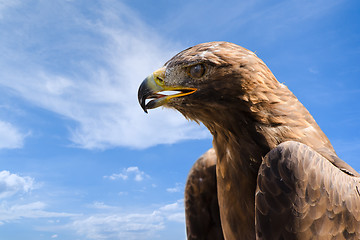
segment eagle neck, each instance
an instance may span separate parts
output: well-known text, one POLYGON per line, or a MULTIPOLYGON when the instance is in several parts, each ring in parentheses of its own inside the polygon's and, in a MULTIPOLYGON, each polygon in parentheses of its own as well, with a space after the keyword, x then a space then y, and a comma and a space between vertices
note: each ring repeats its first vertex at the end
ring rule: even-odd
MULTIPOLYGON (((217 176, 218 198, 220 206, 226 206, 220 209, 221 220, 226 239, 236 239, 236 236, 244 236, 244 239, 255 239, 254 221, 255 223, 254 206, 257 174, 263 155, 269 150, 260 144, 256 143, 257 139, 251 138, 252 134, 243 132, 244 130, 224 128, 224 126, 217 126, 212 129, 213 139, 213 144, 218 157, 216 166, 217 176)), ((248 128, 240 127, 244 129, 248 128)))
POLYGON ((232 113, 230 108, 224 112, 219 112, 216 114, 210 114, 213 116, 220 116, 221 119, 213 119, 209 122, 203 121, 204 125, 209 129, 213 136, 213 143, 217 151, 218 156, 224 156, 219 160, 225 159, 231 162, 237 162, 239 168, 234 171, 242 171, 246 174, 251 173, 257 175, 258 169, 262 161, 262 157, 266 155, 270 150, 270 147, 265 136, 260 131, 259 133, 257 126, 259 125, 254 120, 251 115, 235 109, 232 113))

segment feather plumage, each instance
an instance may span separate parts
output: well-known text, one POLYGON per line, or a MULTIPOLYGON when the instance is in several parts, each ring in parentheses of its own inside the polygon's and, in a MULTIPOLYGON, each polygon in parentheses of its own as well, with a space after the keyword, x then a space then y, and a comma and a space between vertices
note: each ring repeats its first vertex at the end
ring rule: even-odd
MULTIPOLYGON (((213 153, 210 168, 204 167, 206 162, 204 156, 195 164, 189 175, 185 196, 186 204, 187 227, 189 239, 207 239, 206 236, 195 238, 190 237, 211 232, 213 226, 218 228, 218 224, 208 224, 211 212, 207 206, 217 197, 223 235, 226 240, 248 239, 360 239, 360 196, 359 173, 337 156, 329 140, 306 109, 286 86, 278 82, 265 63, 252 52, 235 44, 224 42, 211 42, 197 45, 180 52, 165 64, 160 89, 197 89, 186 96, 171 98, 164 106, 176 109, 187 118, 203 123, 213 135, 213 144, 216 155, 216 165, 213 153), (200 64, 205 69, 201 76, 192 76, 189 68, 200 64), (207 179, 213 179, 205 185, 198 185, 205 174, 207 179), (205 225, 197 226, 203 216, 205 225), (204 197, 205 192, 210 194, 204 197)), ((139 94, 139 101, 143 104, 148 96, 163 96, 149 93, 145 96, 141 90, 139 94)), ((150 90, 143 84, 140 89, 150 90)))

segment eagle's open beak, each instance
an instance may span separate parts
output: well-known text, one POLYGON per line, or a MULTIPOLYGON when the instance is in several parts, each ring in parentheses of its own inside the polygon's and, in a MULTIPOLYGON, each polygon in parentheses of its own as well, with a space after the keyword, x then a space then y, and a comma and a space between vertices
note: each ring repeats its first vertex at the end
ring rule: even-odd
POLYGON ((164 67, 157 70, 147 77, 141 84, 138 91, 138 101, 143 109, 147 114, 147 109, 151 109, 156 108, 165 104, 171 99, 174 98, 188 95, 193 93, 198 89, 194 88, 177 86, 167 86, 165 83, 165 67, 164 67), (148 102, 145 100, 149 100, 148 102))

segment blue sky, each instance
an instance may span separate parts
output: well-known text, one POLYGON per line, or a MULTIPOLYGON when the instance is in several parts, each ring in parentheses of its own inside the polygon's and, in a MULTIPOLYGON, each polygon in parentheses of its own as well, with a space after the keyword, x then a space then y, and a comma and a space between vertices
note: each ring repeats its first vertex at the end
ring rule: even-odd
POLYGON ((141 1, 137 0, 111 1, 60 0, 18 1, 0 0, 0 221, 0 239, 10 240, 73 239, 185 239, 183 192, 187 174, 195 160, 211 146, 211 136, 204 127, 188 121, 174 111, 156 108, 145 115, 137 102, 137 88, 144 78, 180 50, 202 42, 221 40, 233 42, 252 50, 268 65, 279 81, 285 83, 309 110, 332 142, 339 156, 360 172, 359 154, 360 150, 360 109, 359 105, 360 85, 360 2, 335 0, 291 1, 206 1, 202 0, 184 1, 141 1))

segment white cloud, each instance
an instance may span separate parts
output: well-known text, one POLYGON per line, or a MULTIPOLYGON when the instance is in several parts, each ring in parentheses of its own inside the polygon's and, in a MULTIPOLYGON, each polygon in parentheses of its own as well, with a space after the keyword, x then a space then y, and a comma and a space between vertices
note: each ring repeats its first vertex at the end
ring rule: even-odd
POLYGON ((30 177, 26 176, 23 177, 16 174, 12 174, 8 171, 1 171, 0 174, 0 198, 6 198, 14 195, 18 193, 24 193, 28 192, 33 189, 34 189, 34 179, 30 177))
POLYGON ((41 218, 68 217, 73 217, 78 215, 76 214, 65 213, 59 212, 53 212, 45 210, 47 206, 44 202, 40 201, 22 203, 26 201, 25 194, 35 189, 35 180, 28 176, 20 176, 16 174, 13 174, 8 171, 0 171, 0 199, 3 199, 0 203, 0 224, 26 218, 34 219, 41 218), (18 194, 23 194, 22 198, 10 198, 18 194))
POLYGON ((169 188, 166 189, 167 192, 174 193, 182 191, 183 187, 183 184, 181 183, 177 183, 176 182, 175 187, 169 188))
POLYGON ((115 180, 119 179, 126 180, 130 178, 131 178, 136 181, 140 182, 141 181, 145 179, 143 178, 149 178, 149 176, 142 171, 140 171, 138 167, 134 166, 135 167, 129 167, 125 169, 123 169, 121 173, 115 174, 115 173, 109 176, 104 176, 104 178, 108 178, 111 180, 115 180))
POLYGON ((181 199, 173 203, 165 205, 164 206, 159 208, 160 213, 169 221, 173 221, 183 223, 185 222, 184 200, 185 199, 181 199))
POLYGON ((10 123, 6 122, 0 120, 0 149, 10 149, 21 148, 23 145, 24 140, 27 135, 26 134, 22 134, 17 128, 10 123))
POLYGON ((118 214, 108 215, 95 215, 84 219, 78 220, 73 223, 73 227, 77 232, 79 234, 91 239, 148 239, 147 237, 154 234, 155 232, 164 228, 164 225, 162 221, 162 218, 155 213, 148 214, 134 214, 122 215, 118 214))
POLYGON ((75 230, 78 234, 90 239, 152 239, 160 231, 166 227, 167 222, 175 222, 184 223, 185 219, 184 215, 183 198, 174 203, 168 204, 154 210, 146 212, 147 211, 141 211, 141 213, 126 213, 119 211, 114 213, 114 208, 109 207, 109 213, 96 214, 75 220, 69 227, 75 230))
MULTIPOLYGON (((149 74, 161 66, 178 51, 183 48, 168 42, 160 37, 155 31, 144 24, 131 9, 120 3, 108 2, 103 2, 96 21, 91 21, 75 8, 70 1, 56 4, 58 8, 66 8, 71 15, 57 15, 55 10, 53 16, 41 14, 48 11, 40 11, 36 17, 27 19, 27 29, 19 25, 15 33, 9 28, 7 41, 1 44, 0 49, 7 52, 0 60, 0 68, 7 70, 0 73, 0 84, 16 92, 21 97, 38 106, 66 117, 78 123, 74 127, 70 127, 70 140, 78 146, 85 148, 106 148, 118 146, 123 146, 135 148, 144 148, 160 144, 168 144, 187 139, 196 139, 210 137, 208 131, 194 123, 190 123, 175 111, 157 109, 152 111, 147 116, 141 109, 137 101, 137 89, 143 79, 149 74), (47 35, 33 34, 32 27, 38 26, 37 22, 41 22, 41 26, 53 29, 55 35, 61 36, 63 40, 49 43, 47 35), (19 48, 19 46, 31 46, 35 43, 41 54, 35 54, 28 52, 28 48, 19 48), (60 23, 64 24, 63 29, 75 30, 76 36, 51 25, 60 23), (28 42, 20 42, 27 37, 11 39, 11 36, 19 33, 23 36, 32 36, 28 42), (48 59, 59 61, 55 71, 48 59), (20 64, 23 71, 17 71, 20 64), (41 21, 42 17, 48 20, 41 21)), ((41 1, 37 7, 49 7, 45 2, 41 1)))
POLYGON ((78 215, 76 214, 46 211, 46 204, 40 201, 23 204, 10 205, 4 201, 0 203, 0 223, 3 224, 6 222, 9 222, 25 218, 31 219, 44 218, 67 217, 73 217, 78 215))
POLYGON ((178 201, 177 202, 165 205, 164 206, 159 208, 159 210, 164 211, 171 211, 179 209, 179 207, 182 201, 180 200, 178 201))
POLYGON ((108 205, 103 202, 100 202, 96 201, 92 203, 93 204, 88 205, 88 208, 99 210, 101 212, 107 211, 112 212, 120 211, 121 209, 121 207, 119 206, 114 206, 108 205))

